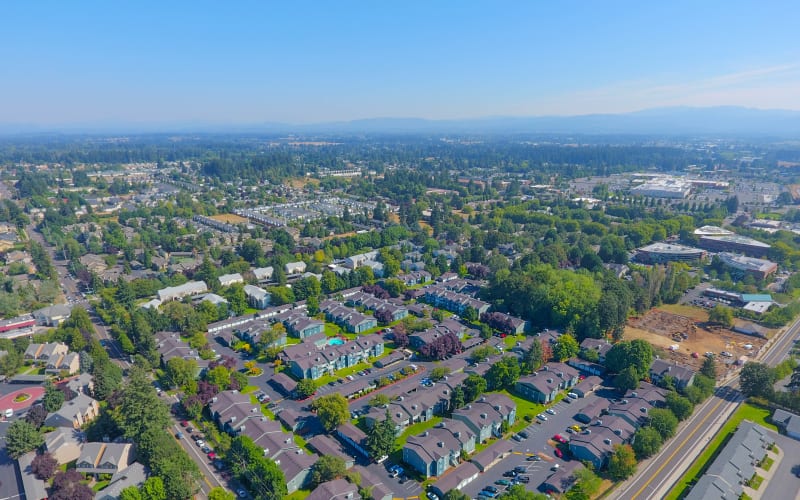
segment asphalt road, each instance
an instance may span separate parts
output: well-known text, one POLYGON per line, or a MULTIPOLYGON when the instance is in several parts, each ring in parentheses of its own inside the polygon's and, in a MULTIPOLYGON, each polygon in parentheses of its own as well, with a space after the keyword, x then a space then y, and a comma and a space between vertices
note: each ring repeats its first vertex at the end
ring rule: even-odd
MULTIPOLYGON (((657 455, 645 462, 634 478, 625 483, 612 493, 609 498, 627 500, 661 498, 691 465, 729 416, 738 408, 744 397, 738 390, 738 374, 719 386, 712 397, 697 408, 691 417, 681 425, 677 433, 657 455)), ((792 324, 759 360, 774 367, 786 357, 800 330, 800 318, 792 324)))

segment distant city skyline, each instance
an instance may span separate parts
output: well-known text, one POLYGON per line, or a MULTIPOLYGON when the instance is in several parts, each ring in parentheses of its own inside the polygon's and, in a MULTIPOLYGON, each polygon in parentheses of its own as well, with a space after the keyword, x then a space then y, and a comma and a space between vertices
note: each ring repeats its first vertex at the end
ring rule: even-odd
POLYGON ((502 116, 566 116, 600 113, 622 113, 669 106, 741 106, 754 108, 800 110, 800 41, 796 27, 800 3, 787 1, 576 2, 478 1, 331 2, 191 1, 117 3, 96 0, 77 2, 4 2, 0 6, 4 26, 0 48, 0 123, 49 126, 90 123, 139 124, 178 123, 228 124, 277 123, 302 124, 384 117, 410 117, 441 120, 502 116))

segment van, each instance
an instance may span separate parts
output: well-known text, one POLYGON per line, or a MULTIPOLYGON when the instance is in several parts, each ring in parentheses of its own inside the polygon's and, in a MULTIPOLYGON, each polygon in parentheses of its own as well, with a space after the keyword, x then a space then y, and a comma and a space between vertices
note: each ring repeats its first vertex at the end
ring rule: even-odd
POLYGON ((6 409, 4 413, 4 417, 7 418, 11 418, 13 415, 13 409, 6 409))

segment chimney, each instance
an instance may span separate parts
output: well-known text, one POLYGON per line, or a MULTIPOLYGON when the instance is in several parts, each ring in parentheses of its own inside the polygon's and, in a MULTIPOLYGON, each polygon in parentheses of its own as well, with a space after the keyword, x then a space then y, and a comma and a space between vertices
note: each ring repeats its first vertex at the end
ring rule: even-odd
POLYGON ((489 416, 485 413, 481 413, 480 416, 481 419, 485 419, 489 416))
POLYGON ((438 447, 442 448, 444 447, 444 443, 443 441, 439 441, 437 444, 438 447))

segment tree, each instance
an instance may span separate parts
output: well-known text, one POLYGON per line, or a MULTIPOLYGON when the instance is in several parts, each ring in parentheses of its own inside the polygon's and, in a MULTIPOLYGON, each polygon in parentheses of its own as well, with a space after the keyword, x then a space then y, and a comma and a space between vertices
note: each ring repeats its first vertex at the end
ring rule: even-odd
POLYGON ((450 373, 450 368, 446 366, 436 366, 430 371, 429 378, 434 381, 438 381, 443 379, 445 377, 450 373))
POLYGON ((58 467, 58 461, 48 452, 36 456, 31 463, 31 470, 39 480, 48 481, 55 473, 58 467))
POLYGON ((675 416, 679 421, 683 421, 692 414, 694 407, 693 403, 688 399, 678 394, 677 392, 671 391, 667 395, 665 400, 666 406, 675 416))
POLYGON ((639 374, 646 374, 651 366, 654 356, 652 346, 642 339, 637 339, 629 342, 625 341, 619 342, 612 347, 606 355, 606 367, 614 373, 618 373, 628 366, 634 366, 639 374))
POLYGON ((16 459, 26 453, 34 450, 44 444, 44 439, 41 433, 31 424, 23 420, 16 420, 8 428, 6 435, 6 447, 10 456, 16 459))
POLYGON ((45 382, 45 392, 43 398, 43 404, 45 409, 50 413, 58 411, 64 403, 65 398, 64 393, 55 386, 50 380, 45 382))
POLYGON ((312 407, 317 411, 317 415, 324 428, 329 432, 331 432, 343 423, 348 420, 349 416, 348 403, 344 396, 338 393, 328 394, 317 399, 312 403, 312 407))
POLYGON ((121 391, 119 406, 115 409, 115 421, 126 437, 134 439, 143 433, 146 428, 153 427, 160 429, 166 428, 169 422, 169 416, 167 407, 158 397, 150 381, 148 373, 137 365, 130 369, 128 382, 121 391))
POLYGON ((143 483, 141 490, 143 500, 167 500, 167 494, 164 483, 161 477, 157 476, 151 476, 143 483))
POLYGON ((378 393, 378 394, 370 399, 368 403, 369 406, 378 407, 382 406, 387 405, 392 401, 386 394, 382 393, 378 393))
POLYGON ((576 469, 574 473, 575 481, 574 485, 567 491, 565 498, 569 500, 589 500, 599 489, 603 480, 599 477, 589 468, 582 467, 576 469))
POLYGON ((486 374, 486 379, 488 386, 494 390, 498 390, 504 388, 512 388, 519 378, 521 370, 520 365, 517 358, 512 356, 505 356, 491 367, 486 374))
POLYGON ((236 495, 228 491, 221 487, 215 487, 209 491, 208 500, 236 500, 236 495))
POLYGON ((733 326, 734 322, 733 310, 731 308, 718 304, 709 311, 709 316, 708 321, 711 323, 715 323, 730 329, 733 326))
POLYGON ((648 458, 658 452, 663 443, 663 439, 660 433, 655 428, 648 426, 640 428, 636 431, 632 446, 638 460, 642 460, 648 458))
POLYGON ((761 397, 769 399, 773 392, 773 385, 775 381, 774 370, 762 363, 752 362, 747 362, 743 367, 740 374, 740 387, 743 393, 749 397, 761 397))
POLYGON ((312 488, 317 486, 322 483, 342 477, 346 471, 346 464, 342 458, 334 455, 322 455, 314 465, 311 472, 311 480, 312 488))
POLYGON ((449 491, 444 495, 442 500, 469 500, 472 498, 464 493, 457 489, 454 489, 449 491))
POLYGON ((470 374, 464 383, 464 395, 466 402, 473 402, 482 394, 487 390, 487 380, 479 375, 470 374))
POLYGON ((248 436, 237 436, 232 442, 225 459, 237 479, 245 483, 258 499, 269 500, 281 500, 287 493, 286 481, 283 473, 274 461, 265 456, 262 449, 256 446, 248 436))
POLYGON ((83 479, 82 475, 73 469, 63 472, 58 472, 55 476, 53 480, 52 494, 48 498, 55 500, 92 500, 94 497, 94 491, 86 485, 82 483, 83 479))
POLYGON ((173 357, 168 360, 166 364, 166 368, 165 372, 174 387, 184 387, 191 381, 195 379, 195 375, 197 372, 198 365, 196 360, 192 359, 186 359, 179 357, 173 357))
POLYGON ((26 415, 25 420, 33 425, 38 430, 44 423, 48 414, 48 412, 41 403, 40 404, 33 405, 26 415))
POLYGON ((295 391, 297 395, 298 399, 303 399, 307 398, 311 396, 315 393, 317 389, 316 382, 312 379, 305 378, 298 381, 295 391))
POLYGON ((615 377, 613 382, 615 387, 624 392, 638 388, 640 378, 635 367, 630 365, 615 377))
POLYGON ((626 479, 631 476, 636 472, 637 464, 635 453, 630 445, 620 445, 618 444, 614 446, 613 451, 609 459, 608 470, 609 474, 614 480, 621 481, 626 479))
POLYGON ((543 494, 532 492, 526 489, 524 484, 516 484, 511 486, 503 493, 497 499, 508 500, 546 500, 547 497, 543 494))
POLYGON ((129 486, 120 492, 119 500, 144 500, 138 487, 134 486, 129 486))
POLYGON ((649 426, 653 428, 666 440, 673 436, 678 425, 678 419, 670 410, 666 409, 655 408, 650 410, 649 417, 649 426))
POLYGON ((529 374, 533 373, 539 369, 544 363, 544 354, 542 346, 542 342, 538 339, 534 339, 529 350, 526 352, 522 362, 522 372, 529 374))
POLYGON ((382 421, 376 421, 372 428, 367 435, 367 446, 372 457, 376 459, 384 456, 388 456, 394 449, 396 436, 394 423, 391 419, 387 409, 385 417, 382 421))
POLYGON ((570 334, 563 334, 558 337, 553 347, 553 355, 556 360, 560 362, 576 356, 580 350, 580 346, 575 337, 570 334))
POLYGON ((449 408, 451 412, 456 409, 462 408, 465 404, 465 396, 464 391, 461 386, 456 386, 451 395, 450 404, 449 408))
POLYGON ((712 356, 706 356, 701 367, 700 372, 703 375, 712 379, 712 380, 716 380, 716 364, 712 356))

